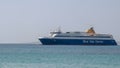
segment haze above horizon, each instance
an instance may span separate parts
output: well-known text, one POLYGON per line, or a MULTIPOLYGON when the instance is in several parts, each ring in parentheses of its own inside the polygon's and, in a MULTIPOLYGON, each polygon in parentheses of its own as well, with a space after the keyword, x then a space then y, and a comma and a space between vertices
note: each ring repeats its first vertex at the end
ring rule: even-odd
POLYGON ((58 27, 61 26, 63 32, 68 31, 84 31, 90 27, 93 26, 97 34, 98 33, 112 34, 117 41, 120 41, 120 30, 119 32, 120 26, 119 28, 120 22, 120 0, 1 0, 0 3, 0 10, 1 8, 0 15, 0 43, 20 43, 39 42, 37 37, 43 36, 47 36, 49 32, 54 30, 58 27))

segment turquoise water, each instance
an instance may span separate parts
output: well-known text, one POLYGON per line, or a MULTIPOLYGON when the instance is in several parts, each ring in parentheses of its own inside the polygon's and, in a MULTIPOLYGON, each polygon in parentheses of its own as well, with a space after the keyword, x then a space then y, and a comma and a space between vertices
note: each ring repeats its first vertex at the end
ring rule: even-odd
POLYGON ((0 68, 120 68, 120 46, 56 46, 47 46, 36 44, 0 44, 0 68))

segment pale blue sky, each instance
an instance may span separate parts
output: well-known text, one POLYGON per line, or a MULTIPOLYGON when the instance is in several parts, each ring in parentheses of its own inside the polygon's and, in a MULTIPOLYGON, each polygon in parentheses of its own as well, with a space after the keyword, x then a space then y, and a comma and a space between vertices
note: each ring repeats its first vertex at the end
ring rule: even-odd
POLYGON ((55 29, 61 25, 62 31, 84 31, 90 27, 91 26, 93 26, 95 29, 97 33, 105 33, 112 34, 116 40, 120 40, 120 0, 0 0, 0 43, 21 43, 38 42, 38 37, 43 36, 47 36, 49 32, 55 29))

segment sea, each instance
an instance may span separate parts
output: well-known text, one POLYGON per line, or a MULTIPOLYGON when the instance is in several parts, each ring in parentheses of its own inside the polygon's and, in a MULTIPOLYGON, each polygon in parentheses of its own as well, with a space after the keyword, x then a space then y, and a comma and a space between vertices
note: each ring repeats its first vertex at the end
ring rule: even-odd
POLYGON ((118 46, 87 46, 81 45, 83 46, 71 45, 50 45, 32 44, 0 44, 0 68, 120 68, 120 48, 119 44, 118 46))

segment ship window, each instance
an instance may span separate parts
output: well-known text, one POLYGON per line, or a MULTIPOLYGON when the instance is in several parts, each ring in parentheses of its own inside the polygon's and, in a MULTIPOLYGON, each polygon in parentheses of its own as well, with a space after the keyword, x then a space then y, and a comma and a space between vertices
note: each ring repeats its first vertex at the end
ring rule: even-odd
POLYGON ((76 33, 81 33, 79 32, 73 32, 76 33))
POLYGON ((71 32, 67 32, 65 33, 69 33, 71 32))

